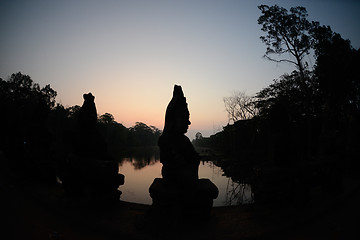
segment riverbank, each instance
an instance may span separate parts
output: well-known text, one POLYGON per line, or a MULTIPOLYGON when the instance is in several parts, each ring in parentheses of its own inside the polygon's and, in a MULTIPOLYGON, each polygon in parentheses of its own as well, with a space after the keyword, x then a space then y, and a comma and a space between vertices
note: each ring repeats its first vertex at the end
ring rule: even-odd
POLYGON ((196 226, 191 226, 190 230, 185 226, 180 226, 171 230, 163 229, 161 225, 147 220, 147 213, 150 206, 119 201, 115 204, 92 204, 87 201, 70 199, 64 196, 60 185, 28 182, 24 179, 14 178, 10 181, 2 181, 1 188, 1 210, 3 218, 7 220, 2 226, 2 236, 12 236, 5 239, 85 239, 89 240, 106 239, 170 239, 222 239, 325 239, 352 239, 358 232, 356 223, 360 212, 359 202, 360 198, 359 181, 352 178, 345 179, 343 184, 344 188, 342 192, 327 199, 313 200, 311 205, 303 206, 285 205, 279 206, 267 206, 251 205, 224 207, 214 207, 210 221, 206 223, 200 223, 196 226))

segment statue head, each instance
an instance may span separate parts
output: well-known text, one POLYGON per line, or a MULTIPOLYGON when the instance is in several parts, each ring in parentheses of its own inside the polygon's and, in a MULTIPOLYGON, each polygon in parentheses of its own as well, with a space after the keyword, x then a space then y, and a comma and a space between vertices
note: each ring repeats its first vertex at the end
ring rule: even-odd
POLYGON ((84 103, 85 102, 94 102, 95 97, 93 96, 91 92, 87 93, 89 94, 83 94, 84 103))
POLYGON ((96 98, 92 95, 93 94, 89 92, 88 94, 83 94, 84 101, 80 111, 79 120, 79 124, 86 128, 95 128, 97 120, 97 112, 94 100, 96 98))
POLYGON ((189 119, 190 114, 187 106, 186 99, 184 96, 181 86, 175 85, 174 84, 173 96, 167 107, 165 117, 165 121, 164 132, 180 133, 183 134, 187 132, 188 127, 191 123, 189 119))

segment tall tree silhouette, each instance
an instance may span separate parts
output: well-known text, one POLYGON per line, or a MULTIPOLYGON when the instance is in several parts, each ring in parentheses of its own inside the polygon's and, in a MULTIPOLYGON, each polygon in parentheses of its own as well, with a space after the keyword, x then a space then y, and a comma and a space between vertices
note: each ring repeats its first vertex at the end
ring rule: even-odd
POLYGON ((19 72, 11 75, 7 80, 0 79, 0 111, 2 115, 0 119, 0 130, 1 134, 0 147, 5 153, 15 167, 26 168, 29 172, 41 162, 47 161, 50 151, 51 138, 47 128, 47 118, 50 111, 55 105, 56 92, 48 85, 42 88, 28 76, 19 72))
POLYGON ((310 51, 314 44, 314 40, 311 36, 312 29, 319 23, 315 22, 309 22, 306 17, 308 16, 305 7, 296 7, 290 8, 290 11, 282 7, 275 5, 273 6, 261 5, 257 7, 261 10, 262 14, 258 19, 258 23, 263 26, 261 30, 268 34, 259 38, 266 44, 267 48, 264 57, 270 60, 278 62, 287 62, 295 65, 299 71, 302 78, 305 78, 305 71, 307 64, 304 60, 304 58, 310 51), (278 58, 270 57, 271 54, 282 55, 287 53, 294 58, 278 58))
POLYGON ((316 60, 315 73, 319 86, 319 90, 327 109, 331 109, 337 111, 339 113, 359 112, 360 108, 360 75, 357 67, 360 65, 360 49, 355 49, 351 46, 350 41, 342 38, 339 34, 332 31, 330 27, 320 26, 315 29, 313 36, 316 40, 315 48, 316 60))

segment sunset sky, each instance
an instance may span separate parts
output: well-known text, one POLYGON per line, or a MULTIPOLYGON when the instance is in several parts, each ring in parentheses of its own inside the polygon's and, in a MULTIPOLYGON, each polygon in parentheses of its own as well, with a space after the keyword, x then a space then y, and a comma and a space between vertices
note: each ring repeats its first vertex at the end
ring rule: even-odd
POLYGON ((257 6, 263 4, 272 5, 276 4, 283 7, 302 6, 307 8, 310 20, 315 20, 324 25, 329 25, 345 39, 350 39, 353 47, 360 48, 360 1, 342 0, 292 0, 288 1, 226 0, 191 0, 173 1, 143 0, 81 1, 77 0, 65 1, 34 1, 0 0, 0 77, 6 79, 13 73, 21 71, 42 86, 49 84, 58 94, 56 101, 66 106, 81 105, 83 93, 92 92, 95 97, 98 114, 112 113, 117 121, 129 128, 139 121, 162 129, 166 107, 171 98, 174 83, 181 85, 188 102, 192 123, 188 135, 192 140, 196 132, 200 131, 206 137, 222 129, 228 122, 222 97, 230 96, 233 91, 246 91, 250 96, 270 84, 274 78, 294 70, 294 66, 269 62, 263 58, 266 48, 259 38, 263 33, 257 22, 260 12, 257 6))

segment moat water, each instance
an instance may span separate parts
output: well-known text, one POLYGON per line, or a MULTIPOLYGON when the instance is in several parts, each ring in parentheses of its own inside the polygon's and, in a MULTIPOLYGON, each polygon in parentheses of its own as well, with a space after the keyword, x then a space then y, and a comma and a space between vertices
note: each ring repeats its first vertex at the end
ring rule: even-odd
MULTIPOLYGON (((155 178, 161 178, 161 171, 162 165, 159 160, 154 156, 150 157, 144 158, 129 157, 123 158, 119 163, 119 173, 120 173, 125 175, 125 184, 118 188, 122 191, 121 200, 131 202, 151 205, 152 201, 148 190, 150 186, 155 178)), ((199 168, 199 178, 208 178, 219 188, 219 194, 218 198, 214 200, 214 206, 224 206, 244 204, 248 204, 253 202, 253 197, 250 185, 233 182, 230 178, 225 176, 223 170, 219 167, 215 165, 212 161, 201 162, 199 168)))

